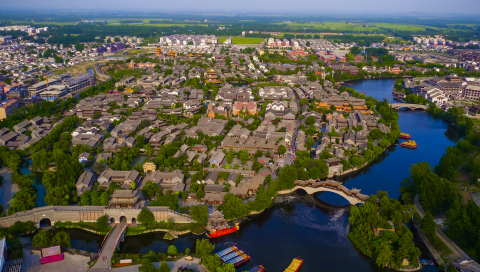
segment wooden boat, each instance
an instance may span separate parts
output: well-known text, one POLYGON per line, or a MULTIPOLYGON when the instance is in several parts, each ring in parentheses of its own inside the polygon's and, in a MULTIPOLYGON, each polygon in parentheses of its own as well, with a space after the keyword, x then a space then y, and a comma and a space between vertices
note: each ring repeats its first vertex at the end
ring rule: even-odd
POLYGON ((416 149, 418 146, 414 140, 409 140, 409 141, 401 143, 400 146, 403 147, 412 149, 416 149))
POLYGON ((299 270, 303 264, 303 259, 302 259, 299 257, 293 259, 291 264, 287 268, 284 272, 295 272, 299 271, 299 270))

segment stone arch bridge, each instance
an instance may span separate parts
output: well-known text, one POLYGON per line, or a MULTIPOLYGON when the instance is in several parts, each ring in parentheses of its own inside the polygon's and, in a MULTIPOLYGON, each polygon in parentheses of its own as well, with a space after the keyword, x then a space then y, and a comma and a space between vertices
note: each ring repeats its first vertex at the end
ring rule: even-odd
POLYGON ((352 205, 363 203, 368 199, 368 196, 360 193, 360 189, 349 189, 344 186, 340 183, 332 180, 323 181, 310 179, 306 181, 298 180, 294 182, 295 186, 289 190, 284 190, 277 192, 280 194, 287 194, 295 191, 299 189, 303 190, 309 194, 313 194, 319 192, 331 192, 339 195, 345 198, 352 205))
POLYGON ((416 110, 418 109, 423 110, 427 110, 429 106, 417 104, 401 103, 391 103, 390 106, 395 110, 405 109, 416 110))
MULTIPOLYGON (((40 227, 40 221, 50 220, 52 225, 57 221, 65 221, 78 222, 82 221, 87 222, 95 222, 100 217, 105 215, 109 218, 109 222, 117 224, 125 220, 127 224, 136 223, 138 215, 142 209, 138 208, 109 208, 106 206, 46 206, 44 207, 40 207, 27 211, 15 213, 15 214, 0 218, 0 227, 7 227, 11 226, 17 221, 25 222, 29 221, 33 221, 37 227, 40 227)), ((192 223, 196 221, 188 215, 179 213, 164 207, 147 206, 146 208, 152 212, 157 222, 172 220, 177 223, 192 223)))

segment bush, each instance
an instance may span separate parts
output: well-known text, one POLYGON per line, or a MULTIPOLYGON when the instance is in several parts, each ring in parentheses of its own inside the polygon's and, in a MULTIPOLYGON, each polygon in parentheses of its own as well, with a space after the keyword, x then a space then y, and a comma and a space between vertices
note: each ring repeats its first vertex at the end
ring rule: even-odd
POLYGON ((221 179, 226 180, 230 174, 229 172, 219 172, 218 174, 218 178, 221 179))
POLYGON ((167 251, 168 255, 176 255, 178 253, 177 249, 174 245, 170 245, 167 251))

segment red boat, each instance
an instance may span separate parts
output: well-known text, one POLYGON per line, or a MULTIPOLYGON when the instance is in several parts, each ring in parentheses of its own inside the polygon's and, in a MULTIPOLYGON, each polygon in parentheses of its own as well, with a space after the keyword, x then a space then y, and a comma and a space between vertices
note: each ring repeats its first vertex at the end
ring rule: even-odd
POLYGON ((409 141, 401 143, 400 146, 403 147, 411 149, 416 149, 418 146, 414 140, 409 140, 409 141))
POLYGON ((217 229, 213 228, 209 230, 209 232, 205 235, 210 238, 215 238, 229 234, 237 231, 240 229, 239 224, 240 223, 236 223, 234 227, 229 228, 217 229))
POLYGON ((407 139, 407 140, 411 138, 410 134, 406 133, 400 133, 399 138, 403 139, 407 139))
POLYGON ((250 260, 250 256, 243 253, 241 255, 230 260, 224 263, 228 264, 233 263, 235 268, 249 261, 250 260))

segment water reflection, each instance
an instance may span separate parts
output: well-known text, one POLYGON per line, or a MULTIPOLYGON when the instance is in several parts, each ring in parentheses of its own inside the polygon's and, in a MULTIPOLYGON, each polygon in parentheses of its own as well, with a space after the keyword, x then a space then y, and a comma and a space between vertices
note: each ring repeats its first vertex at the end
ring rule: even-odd
POLYGON ((29 160, 24 162, 23 163, 20 167, 20 172, 24 175, 28 175, 32 173, 35 177, 34 178, 34 186, 37 192, 36 207, 41 207, 46 206, 45 197, 46 193, 46 189, 42 181, 43 173, 37 172, 33 172, 29 169, 33 161, 29 160))

